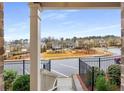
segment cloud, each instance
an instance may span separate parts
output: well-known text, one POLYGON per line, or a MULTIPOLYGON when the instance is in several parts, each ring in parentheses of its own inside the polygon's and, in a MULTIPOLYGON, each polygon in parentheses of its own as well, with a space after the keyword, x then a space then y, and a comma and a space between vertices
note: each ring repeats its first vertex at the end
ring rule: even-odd
POLYGON ((87 32, 91 31, 95 31, 108 29, 120 27, 120 24, 114 24, 112 25, 108 25, 104 26, 106 25, 99 27, 101 26, 95 27, 94 27, 90 29, 85 30, 85 32, 89 31, 87 32))
POLYGON ((14 24, 13 24, 9 26, 5 26, 5 31, 8 32, 15 33, 13 32, 21 31, 18 29, 22 29, 20 30, 25 31, 25 29, 26 29, 28 25, 27 26, 27 22, 22 22, 14 24))
POLYGON ((62 10, 65 12, 71 13, 75 12, 79 12, 81 10, 77 10, 72 9, 68 10, 62 10))
POLYGON ((73 21, 65 21, 61 24, 68 25, 72 25, 73 23, 73 21))
MULTIPOLYGON (((94 27, 96 26, 88 27, 87 29, 83 29, 82 27, 82 29, 80 28, 75 32, 73 33, 74 35, 79 37, 86 36, 97 36, 110 35, 118 35, 119 36, 121 31, 119 31, 120 25, 121 24, 111 24, 113 25, 108 25, 98 26, 94 27)), ((85 26, 85 28, 86 28, 86 27, 85 26)))
POLYGON ((30 34, 29 27, 30 26, 26 20, 25 22, 21 22, 7 26, 5 24, 5 32, 4 30, 5 35, 5 39, 6 41, 18 39, 23 38, 27 38, 30 36, 27 34, 30 34))
POLYGON ((66 18, 70 16, 69 15, 70 13, 79 12, 81 10, 76 10, 72 9, 74 10, 62 10, 58 11, 52 10, 53 11, 49 10, 51 11, 46 11, 41 14, 43 15, 41 15, 43 20, 61 20, 66 18))
POLYGON ((67 13, 46 13, 48 14, 44 14, 42 18, 44 20, 58 20, 65 19, 67 17, 67 13))
POLYGON ((23 34, 17 33, 12 33, 8 34, 7 36, 7 33, 4 37, 5 41, 17 40, 16 39, 18 40, 21 39, 29 39, 30 35, 30 33, 21 33, 23 34))
MULTIPOLYGON (((92 27, 87 26, 84 24, 74 24, 76 25, 69 26, 68 30, 66 30, 70 32, 71 30, 71 33, 69 34, 71 34, 70 37, 77 36, 78 37, 91 36, 95 36, 99 35, 97 36, 104 35, 111 35, 111 34, 115 35, 119 35, 121 33, 117 30, 120 30, 117 28, 120 28, 120 24, 105 25, 101 26, 92 26, 92 23, 91 25, 92 27)), ((70 35, 68 34, 68 36, 65 35, 65 37, 67 37, 70 35)))

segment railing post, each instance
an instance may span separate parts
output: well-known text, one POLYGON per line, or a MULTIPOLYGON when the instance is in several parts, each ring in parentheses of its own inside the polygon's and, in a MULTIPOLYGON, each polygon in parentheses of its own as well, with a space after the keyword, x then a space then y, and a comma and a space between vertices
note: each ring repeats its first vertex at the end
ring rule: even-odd
POLYGON ((45 69, 45 63, 43 63, 43 69, 45 69))
POLYGON ((23 75, 25 75, 25 60, 23 60, 23 75))
POLYGON ((99 71, 101 67, 100 60, 100 56, 99 58, 99 71))
POLYGON ((92 67, 92 92, 94 89, 94 67, 92 67))
POLYGON ((49 58, 49 71, 51 71, 51 60, 49 58))
POLYGON ((79 59, 79 76, 80 74, 80 57, 79 59))

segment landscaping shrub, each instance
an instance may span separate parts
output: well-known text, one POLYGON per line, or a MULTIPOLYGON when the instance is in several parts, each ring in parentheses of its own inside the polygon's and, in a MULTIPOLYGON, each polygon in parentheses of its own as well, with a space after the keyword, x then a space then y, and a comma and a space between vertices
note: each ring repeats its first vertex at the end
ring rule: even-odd
POLYGON ((16 91, 29 91, 30 89, 30 76, 28 75, 22 75, 18 77, 13 83, 13 90, 16 91))
POLYGON ((105 76, 105 72, 103 70, 99 70, 99 68, 98 67, 94 67, 94 79, 96 82, 96 79, 99 75, 104 76, 105 76))
POLYGON ((12 84, 15 79, 17 75, 17 73, 15 71, 11 70, 4 70, 3 77, 4 75, 4 89, 7 90, 12 90, 12 84))
POLYGON ((111 91, 117 91, 118 90, 118 86, 114 83, 110 83, 108 80, 108 90, 111 91))
POLYGON ((100 75, 96 78, 96 83, 95 84, 96 90, 101 91, 107 91, 108 89, 108 84, 104 76, 100 75))
POLYGON ((115 91, 119 90, 118 87, 115 83, 111 83, 110 81, 105 78, 105 76, 99 75, 96 80, 95 86, 96 90, 101 91, 115 91))
POLYGON ((120 66, 117 64, 113 65, 112 65, 108 67, 108 77, 111 84, 114 84, 112 83, 119 85, 120 85, 121 79, 120 77, 121 73, 120 66))

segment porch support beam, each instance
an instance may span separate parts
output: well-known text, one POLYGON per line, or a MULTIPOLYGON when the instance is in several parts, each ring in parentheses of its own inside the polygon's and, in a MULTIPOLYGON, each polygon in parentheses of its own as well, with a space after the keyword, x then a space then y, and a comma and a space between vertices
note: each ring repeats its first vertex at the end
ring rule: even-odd
MULTIPOLYGON (((106 9, 110 8, 111 9, 120 8, 121 4, 120 6, 120 2, 37 2, 40 3, 41 6, 45 9, 88 9, 92 8, 93 10, 93 8, 98 9, 105 9, 106 7, 106 9)), ((37 3, 36 1, 35 3, 37 3)))
POLYGON ((40 20, 41 22, 40 14, 41 10, 39 9, 41 8, 40 5, 40 4, 29 3, 30 9, 30 57, 31 61, 30 70, 30 90, 33 91, 40 91, 41 85, 40 69, 40 38, 41 40, 40 35, 40 20))

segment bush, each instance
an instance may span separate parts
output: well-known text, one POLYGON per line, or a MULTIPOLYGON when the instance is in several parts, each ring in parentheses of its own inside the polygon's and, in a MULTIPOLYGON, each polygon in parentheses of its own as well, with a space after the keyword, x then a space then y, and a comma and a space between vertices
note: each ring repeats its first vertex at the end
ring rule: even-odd
POLYGON ((13 90, 16 91, 29 91, 30 89, 30 79, 29 75, 22 75, 18 77, 13 83, 13 90))
POLYGON ((104 76, 105 76, 105 72, 103 70, 99 70, 99 68, 98 67, 94 67, 94 78, 95 82, 96 80, 99 75, 104 76))
POLYGON ((110 83, 110 81, 105 79, 105 76, 99 75, 96 80, 95 86, 98 91, 115 91, 119 90, 117 85, 113 83, 110 83))
POLYGON ((120 66, 117 64, 113 65, 112 65, 108 67, 108 77, 111 84, 114 84, 112 83, 119 85, 120 85, 121 79, 120 77, 121 73, 120 66))
POLYGON ((113 84, 108 81, 108 90, 110 91, 114 91, 118 90, 118 86, 117 85, 113 83, 113 84))
POLYGON ((107 91, 108 89, 108 84, 104 76, 100 75, 99 75, 96 80, 96 81, 95 85, 97 90, 100 91, 107 91))
POLYGON ((15 71, 11 70, 4 70, 4 74, 3 72, 4 78, 4 89, 7 90, 12 90, 12 84, 15 79, 17 75, 17 73, 15 71))

